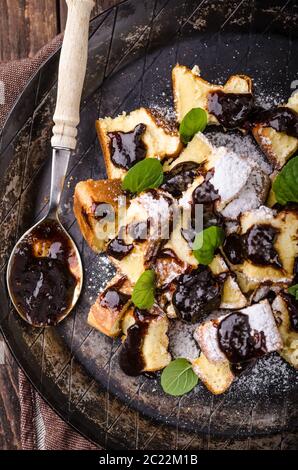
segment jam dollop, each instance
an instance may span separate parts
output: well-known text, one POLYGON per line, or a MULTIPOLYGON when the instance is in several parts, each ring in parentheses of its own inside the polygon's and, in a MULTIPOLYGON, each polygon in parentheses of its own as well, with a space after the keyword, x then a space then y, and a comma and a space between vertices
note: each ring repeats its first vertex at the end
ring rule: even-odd
POLYGON ((141 123, 136 126, 133 131, 127 132, 123 132, 117 131, 108 133, 108 137, 110 138, 110 145, 111 159, 114 165, 120 168, 128 170, 135 164, 145 158, 147 149, 145 144, 142 140, 142 137, 146 129, 146 125, 141 123))
POLYGON ((239 234, 233 233, 229 235, 228 235, 225 240, 224 242, 223 249, 230 262, 233 264, 241 264, 244 260, 246 256, 245 243, 245 238, 239 234))
POLYGON ((173 304, 178 317, 187 322, 195 322, 205 317, 211 311, 218 308, 221 301, 221 297, 225 276, 221 275, 215 277, 209 267, 200 265, 198 268, 189 273, 183 274, 177 279, 177 287, 173 297, 173 304))
POLYGON ((226 93, 220 90, 208 93, 208 112, 214 115, 222 126, 229 129, 240 127, 246 122, 254 106, 254 99, 252 93, 242 93, 238 94, 234 93, 226 93))
POLYGON ((279 230, 269 225, 259 224, 261 225, 254 225, 246 234, 246 246, 247 256, 253 263, 261 265, 270 265, 277 268, 281 268, 282 266, 275 248, 274 247, 274 243, 279 230))
POLYGON ((250 93, 226 93, 221 90, 213 91, 208 94, 208 112, 216 117, 219 123, 227 129, 232 129, 238 127, 248 130, 252 129, 255 125, 260 125, 263 127, 271 127, 279 132, 283 132, 292 137, 298 138, 298 113, 294 110, 286 106, 275 106, 269 109, 265 109, 255 104, 253 95, 250 93))
MULTIPOLYGON (((196 205, 203 204, 203 228, 207 228, 213 225, 223 226, 223 217, 216 211, 215 206, 215 202, 220 199, 218 192, 214 187, 210 181, 213 175, 214 171, 210 170, 205 174, 204 181, 194 191, 192 195, 192 221, 194 221, 196 217, 195 218, 196 205)), ((193 229, 194 227, 194 223, 192 223, 193 229)))
POLYGON ((191 247, 197 232, 203 228, 197 225, 197 223, 200 219, 199 205, 203 205, 203 227, 204 229, 214 225, 220 226, 224 226, 224 220, 220 213, 217 212, 215 208, 215 203, 220 197, 217 190, 214 187, 210 181, 214 173, 213 169, 204 174, 204 181, 193 191, 191 205, 191 222, 188 227, 181 228, 181 235, 191 247))
POLYGON ((127 256, 132 250, 133 250, 134 246, 133 244, 126 244, 124 240, 121 238, 117 237, 112 240, 109 243, 107 247, 106 253, 116 259, 120 260, 127 256))
POLYGON ((31 324, 35 326, 54 326, 65 316, 72 304, 78 280, 74 275, 78 261, 71 242, 58 222, 54 220, 45 220, 24 237, 16 249, 12 261, 9 278, 9 287, 14 302, 23 317, 31 324))
POLYGON ((195 162, 182 162, 169 171, 164 173, 164 181, 160 188, 168 192, 175 197, 181 197, 183 192, 187 189, 190 184, 192 184, 195 178, 198 174, 198 168, 201 166, 195 162))
POLYGON ((113 208, 110 204, 93 202, 91 207, 91 211, 92 215, 95 219, 99 221, 103 219, 109 220, 113 220, 114 216, 114 212, 113 208))
POLYGON ((130 296, 120 291, 115 288, 108 288, 104 293, 101 299, 100 304, 105 307, 111 308, 113 310, 121 310, 128 301, 130 297, 130 296))
POLYGON ((129 376, 139 376, 143 371, 145 366, 145 362, 142 350, 145 335, 147 333, 152 316, 145 310, 141 310, 135 307, 134 314, 135 323, 127 329, 127 336, 121 348, 119 356, 119 364, 122 370, 129 376))
POLYGON ((279 132, 283 132, 292 137, 298 138, 298 113, 292 109, 285 106, 281 107, 274 107, 270 109, 262 111, 258 113, 254 113, 252 120, 254 124, 260 124, 264 127, 271 127, 279 132))
POLYGON ((223 246, 223 249, 230 262, 234 264, 240 264, 245 260, 249 260, 258 265, 270 265, 276 268, 283 268, 274 245, 278 231, 277 229, 268 224, 255 224, 244 235, 234 234, 230 234, 226 239, 223 246))
POLYGON ((258 332, 256 331, 252 331, 249 322, 248 316, 240 312, 234 312, 223 319, 220 323, 218 329, 218 339, 220 348, 231 363, 236 364, 252 360, 257 357, 260 357, 267 352, 265 335, 263 331, 258 332))

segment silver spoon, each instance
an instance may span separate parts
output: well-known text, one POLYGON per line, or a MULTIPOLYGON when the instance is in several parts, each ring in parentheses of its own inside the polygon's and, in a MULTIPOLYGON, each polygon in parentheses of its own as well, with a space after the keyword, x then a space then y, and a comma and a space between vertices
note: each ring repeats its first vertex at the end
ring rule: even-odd
POLYGON ((32 325, 40 327, 55 325, 65 318, 72 310, 78 299, 82 288, 83 278, 83 270, 80 255, 75 243, 61 224, 58 217, 58 208, 71 153, 76 147, 77 126, 79 122, 79 115, 80 103, 87 62, 88 34, 90 15, 94 4, 94 0, 66 0, 68 7, 68 13, 66 26, 59 64, 57 102, 53 119, 55 124, 51 141, 53 149, 50 197, 48 212, 46 216, 27 231, 23 235, 16 244, 9 258, 7 270, 7 284, 10 297, 15 308, 22 318, 32 325))

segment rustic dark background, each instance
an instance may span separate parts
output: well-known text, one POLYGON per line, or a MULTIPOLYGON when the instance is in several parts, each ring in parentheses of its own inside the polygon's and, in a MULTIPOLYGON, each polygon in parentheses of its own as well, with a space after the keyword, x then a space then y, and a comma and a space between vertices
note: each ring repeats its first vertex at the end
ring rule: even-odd
MULTIPOLYGON (((67 7, 64 0, 0 0, 0 62, 33 57, 39 49, 64 30, 67 12, 67 7)), ((20 434, 20 411, 18 395, 18 368, 0 336, 0 450, 7 449, 21 449, 20 434)), ((95 7, 91 16, 95 16, 105 9, 116 4, 118 0, 95 0, 95 7)))

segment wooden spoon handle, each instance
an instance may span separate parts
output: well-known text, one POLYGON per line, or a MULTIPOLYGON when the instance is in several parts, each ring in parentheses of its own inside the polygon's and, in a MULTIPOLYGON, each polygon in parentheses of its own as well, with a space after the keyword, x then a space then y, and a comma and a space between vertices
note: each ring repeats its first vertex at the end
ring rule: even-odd
POLYGON ((61 51, 58 76, 58 87, 56 107, 53 119, 55 124, 53 128, 53 136, 51 140, 52 146, 60 148, 75 149, 76 144, 77 128, 79 121, 80 102, 86 70, 88 47, 88 36, 90 15, 94 4, 94 0, 66 0, 68 11, 66 27, 61 51))

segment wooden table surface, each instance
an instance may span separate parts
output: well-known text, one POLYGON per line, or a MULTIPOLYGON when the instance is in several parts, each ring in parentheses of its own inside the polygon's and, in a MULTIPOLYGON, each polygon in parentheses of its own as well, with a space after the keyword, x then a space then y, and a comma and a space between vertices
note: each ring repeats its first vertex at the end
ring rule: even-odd
MULTIPOLYGON (((0 62, 21 59, 34 56, 36 52, 64 29, 67 11, 65 0, 0 0, 0 62)), ((0 450, 7 449, 21 449, 20 434, 20 410, 18 392, 18 367, 0 336, 0 450)), ((96 15, 108 7, 118 3, 118 0, 96 0, 92 16, 96 15)))

